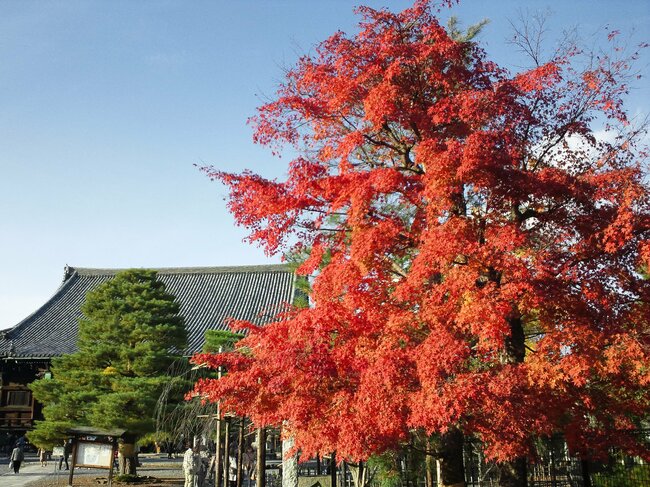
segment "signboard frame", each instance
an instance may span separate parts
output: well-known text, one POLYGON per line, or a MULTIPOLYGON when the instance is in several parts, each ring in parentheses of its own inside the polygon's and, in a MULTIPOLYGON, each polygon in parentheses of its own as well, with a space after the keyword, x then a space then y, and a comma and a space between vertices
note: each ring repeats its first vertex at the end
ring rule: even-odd
POLYGON ((75 466, 102 469, 110 469, 113 463, 115 449, 112 442, 104 441, 92 441, 81 439, 76 442, 75 455, 73 462, 75 466), (99 450, 98 455, 107 456, 106 463, 92 463, 84 461, 88 455, 86 455, 86 450, 89 450, 88 454, 93 450, 99 450))
POLYGON ((114 466, 114 459, 117 448, 117 441, 125 435, 126 430, 101 430, 89 427, 79 427, 67 431, 72 437, 72 463, 69 476, 69 486, 73 486, 74 469, 78 466, 109 470, 108 479, 108 485, 112 487, 112 482, 114 466), (93 445, 105 456, 110 456, 110 460, 107 465, 92 463, 84 463, 84 459, 85 455, 77 461, 77 457, 87 448, 92 449, 93 445), (110 447, 110 454, 106 451, 110 447))

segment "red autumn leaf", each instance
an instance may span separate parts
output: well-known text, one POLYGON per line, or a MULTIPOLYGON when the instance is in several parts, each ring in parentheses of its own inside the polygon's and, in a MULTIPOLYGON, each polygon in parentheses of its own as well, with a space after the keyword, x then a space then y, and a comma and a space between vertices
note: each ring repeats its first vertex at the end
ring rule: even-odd
POLYGON ((589 443, 594 454, 613 444, 645 456, 620 430, 647 414, 650 403, 649 316, 650 283, 640 272, 650 264, 650 200, 634 142, 641 132, 625 131, 627 120, 622 101, 630 63, 603 59, 583 72, 572 65, 572 54, 510 77, 472 43, 453 41, 435 17, 428 1, 418 1, 413 8, 397 13, 361 7, 361 30, 355 37, 337 33, 296 64, 278 90, 276 99, 262 106, 253 121, 255 141, 273 148, 292 143, 305 152, 290 165, 286 181, 270 181, 250 173, 230 174, 207 169, 230 189, 229 206, 237 222, 250 230, 249 238, 273 253, 290 248, 289 241, 313 251, 299 272, 314 272, 310 308, 293 310, 268 326, 252 329, 233 354, 194 357, 196 362, 225 365, 229 371, 222 379, 200 381, 194 392, 262 425, 285 425, 305 456, 335 450, 340 457, 363 459, 405 440, 413 428, 440 434, 455 426, 484 440, 488 457, 502 460, 526 454, 536 437, 562 431, 573 450, 589 443), (596 119, 619 125, 625 135, 615 143, 598 140, 596 119))

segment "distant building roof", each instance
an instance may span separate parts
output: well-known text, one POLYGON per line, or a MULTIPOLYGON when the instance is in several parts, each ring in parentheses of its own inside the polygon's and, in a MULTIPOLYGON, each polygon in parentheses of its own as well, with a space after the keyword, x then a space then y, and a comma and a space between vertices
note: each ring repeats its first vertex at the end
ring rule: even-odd
MULTIPOLYGON (((268 265, 262 266, 175 268, 157 268, 158 278, 165 283, 167 290, 175 296, 180 306, 180 314, 184 317, 188 336, 187 355, 200 351, 204 342, 205 331, 209 329, 227 330, 226 321, 230 318, 247 320, 259 325, 266 323, 287 303, 293 300, 294 275, 286 265, 268 265)), ((48 358, 74 352, 77 347, 78 321, 82 314, 80 309, 88 291, 113 278, 121 269, 99 269, 66 267, 64 281, 56 292, 44 305, 14 327, 0 332, 0 357, 31 358, 48 358)))

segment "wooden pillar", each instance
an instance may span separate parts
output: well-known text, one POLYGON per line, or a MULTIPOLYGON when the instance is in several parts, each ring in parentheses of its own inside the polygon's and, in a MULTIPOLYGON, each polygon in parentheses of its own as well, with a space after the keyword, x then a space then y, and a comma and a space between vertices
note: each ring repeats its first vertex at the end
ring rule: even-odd
POLYGON ((265 487, 266 459, 266 432, 265 428, 257 428, 257 446, 256 483, 256 487, 265 487))

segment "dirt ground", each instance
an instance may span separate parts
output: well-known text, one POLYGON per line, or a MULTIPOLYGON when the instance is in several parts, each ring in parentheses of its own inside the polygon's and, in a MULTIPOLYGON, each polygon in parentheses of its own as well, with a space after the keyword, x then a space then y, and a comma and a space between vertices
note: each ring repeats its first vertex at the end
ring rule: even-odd
MULTIPOLYGON (((183 483, 181 464, 182 458, 167 459, 164 455, 156 454, 143 454, 140 456, 141 464, 137 469, 142 481, 129 483, 115 481, 116 471, 114 475, 113 485, 124 487, 128 486, 137 487, 181 487, 183 483)), ((108 470, 80 468, 75 470, 73 481, 73 487, 93 487, 106 486, 108 482, 108 470)), ((68 487, 68 471, 59 472, 55 470, 54 474, 50 473, 46 476, 24 484, 24 487, 68 487)))
MULTIPOLYGON (((151 487, 175 487, 182 486, 184 482, 180 479, 161 478, 147 477, 147 481, 135 483, 120 483, 113 480, 113 486, 151 487)), ((27 487, 64 487, 68 485, 68 480, 67 476, 63 476, 56 478, 45 478, 29 483, 27 487)), ((73 483, 75 487, 83 487, 107 485, 108 477, 81 476, 75 478, 73 483)))

